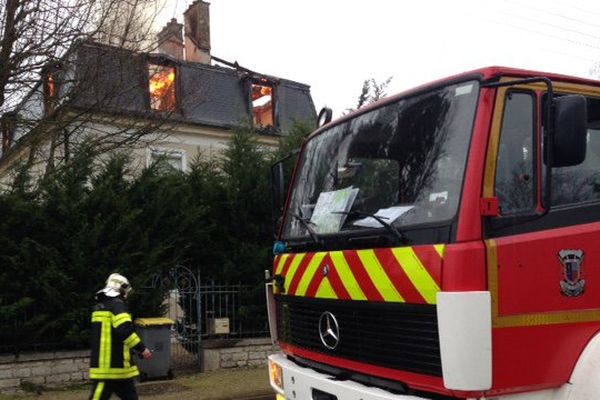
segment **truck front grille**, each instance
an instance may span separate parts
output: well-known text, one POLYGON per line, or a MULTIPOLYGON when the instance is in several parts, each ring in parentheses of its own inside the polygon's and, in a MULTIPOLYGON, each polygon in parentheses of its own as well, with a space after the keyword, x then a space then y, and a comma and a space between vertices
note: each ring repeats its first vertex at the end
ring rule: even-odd
POLYGON ((400 303, 382 303, 355 301, 326 300, 276 295, 279 340, 294 346, 312 351, 373 365, 435 376, 442 376, 436 309, 435 305, 416 305, 400 303), (327 311, 334 315, 339 327, 339 341, 335 349, 329 349, 322 343, 319 333, 319 320, 322 314, 327 311))

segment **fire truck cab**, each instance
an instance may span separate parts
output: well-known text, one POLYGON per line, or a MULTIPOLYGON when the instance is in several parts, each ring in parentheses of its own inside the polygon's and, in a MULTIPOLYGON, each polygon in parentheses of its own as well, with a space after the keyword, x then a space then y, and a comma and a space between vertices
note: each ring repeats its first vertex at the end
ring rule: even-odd
POLYGON ((600 159, 600 82, 553 74, 491 66, 435 82, 383 100, 319 127, 302 145, 289 186, 283 183, 282 164, 274 165, 275 208, 281 206, 274 262, 267 289, 271 333, 283 352, 269 358, 270 381, 279 399, 297 400, 448 399, 600 399, 600 159))

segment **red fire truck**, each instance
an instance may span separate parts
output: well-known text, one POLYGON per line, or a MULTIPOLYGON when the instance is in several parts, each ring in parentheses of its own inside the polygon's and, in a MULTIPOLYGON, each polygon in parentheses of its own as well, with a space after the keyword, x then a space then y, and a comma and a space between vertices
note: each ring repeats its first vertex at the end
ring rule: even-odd
POLYGON ((385 99, 318 128, 303 144, 289 186, 282 183, 282 164, 274 165, 276 207, 281 206, 274 262, 267 287, 272 334, 283 352, 269 358, 271 384, 280 399, 298 400, 449 399, 600 399, 600 136, 600 82, 566 76, 498 67, 490 67, 448 78, 385 99))

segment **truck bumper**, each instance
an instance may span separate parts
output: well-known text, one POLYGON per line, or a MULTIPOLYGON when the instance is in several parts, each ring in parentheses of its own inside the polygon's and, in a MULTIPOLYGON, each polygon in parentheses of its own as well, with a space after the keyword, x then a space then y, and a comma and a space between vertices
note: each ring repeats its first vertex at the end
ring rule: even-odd
POLYGON ((356 382, 348 380, 343 381, 337 380, 332 376, 318 372, 312 369, 300 366, 281 355, 269 355, 270 384, 277 393, 277 400, 383 400, 426 400, 426 398, 407 395, 400 395, 391 393, 385 390, 366 386, 356 382), (276 383, 272 372, 274 368, 280 370, 282 387, 276 383))

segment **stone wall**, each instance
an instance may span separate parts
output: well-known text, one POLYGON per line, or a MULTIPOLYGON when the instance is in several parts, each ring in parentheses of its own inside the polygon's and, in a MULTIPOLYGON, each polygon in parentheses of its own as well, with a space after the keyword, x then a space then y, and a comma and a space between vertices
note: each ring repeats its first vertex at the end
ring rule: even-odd
POLYGON ((270 338, 261 338, 257 339, 229 340, 218 340, 204 341, 202 344, 202 371, 212 371, 220 369, 254 367, 266 365, 268 355, 279 352, 278 348, 272 344, 270 338))
POLYGON ((49 386, 58 386, 71 383, 79 383, 84 382, 87 378, 89 363, 89 351, 63 351, 40 353, 29 353, 16 355, 6 355, 0 356, 0 391, 19 389, 22 385, 31 384, 49 386))
MULTIPOLYGON (((0 392, 17 390, 23 386, 29 384, 48 386, 60 386, 85 382, 88 378, 89 358, 89 350, 82 351, 59 351, 55 352, 22 354, 18 356, 10 355, 0 355, 0 392)), ((201 371, 213 371, 218 369, 256 367, 267 364, 267 356, 278 351, 277 347, 272 345, 270 338, 257 338, 259 339, 227 340, 208 340, 202 342, 202 360, 201 371)))

